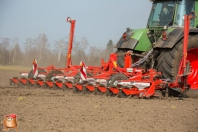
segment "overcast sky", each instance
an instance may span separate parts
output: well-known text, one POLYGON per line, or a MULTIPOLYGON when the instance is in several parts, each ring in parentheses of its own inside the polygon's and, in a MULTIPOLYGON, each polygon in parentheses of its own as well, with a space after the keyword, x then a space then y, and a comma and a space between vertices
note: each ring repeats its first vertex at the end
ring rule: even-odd
POLYGON ((111 38, 115 44, 126 29, 128 27, 132 29, 145 28, 150 11, 152 3, 148 0, 0 0, 0 37, 7 37, 13 39, 18 36, 20 43, 21 47, 25 42, 25 38, 36 38, 42 33, 46 34, 50 44, 53 46, 54 41, 68 36, 70 28, 70 23, 66 23, 66 18, 69 17, 76 20, 75 37, 76 41, 80 41, 82 37, 86 37, 88 41, 90 46, 105 47, 111 38))

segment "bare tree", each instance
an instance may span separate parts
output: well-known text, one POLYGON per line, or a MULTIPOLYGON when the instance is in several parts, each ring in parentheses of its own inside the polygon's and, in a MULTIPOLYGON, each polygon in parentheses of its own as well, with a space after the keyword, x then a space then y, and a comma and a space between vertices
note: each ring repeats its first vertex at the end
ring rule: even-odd
POLYGON ((38 60, 38 63, 42 64, 40 63, 47 60, 45 59, 47 58, 43 58, 44 54, 48 53, 46 52, 48 49, 50 45, 49 45, 47 37, 45 34, 40 34, 39 37, 34 40, 34 42, 37 48, 38 52, 37 56, 38 60))
POLYGON ((59 41, 55 41, 54 43, 55 49, 56 52, 57 50, 57 57, 58 55, 57 60, 59 65, 60 63, 61 56, 64 50, 65 51, 66 51, 68 47, 67 43, 68 44, 68 42, 67 42, 63 39, 59 39, 59 41))
POLYGON ((10 39, 8 38, 0 38, 1 42, 0 43, 0 64, 4 65, 8 65, 9 63, 9 56, 10 58, 8 48, 9 47, 10 39))
POLYGON ((19 44, 19 40, 20 39, 16 38, 13 40, 13 43, 14 47, 11 52, 12 58, 12 64, 16 65, 20 65, 22 63, 21 59, 22 60, 21 56, 22 58, 21 54, 22 54, 19 44))
POLYGON ((101 59, 105 57, 103 51, 104 53, 104 50, 99 48, 95 46, 91 46, 89 49, 88 60, 88 64, 91 65, 100 65, 101 59))
POLYGON ((85 56, 85 52, 87 51, 85 51, 89 45, 87 38, 83 37, 81 40, 81 49, 80 50, 82 55, 82 59, 80 60, 83 60, 85 56))
POLYGON ((86 49, 88 48, 89 44, 87 38, 83 37, 79 43, 79 41, 74 43, 73 50, 74 51, 73 54, 73 59, 72 59, 75 64, 79 64, 79 62, 83 60, 84 61, 88 60, 87 59, 86 54, 86 49))
POLYGON ((28 63, 34 59, 33 56, 33 52, 32 54, 33 50, 33 49, 35 46, 34 42, 32 38, 27 38, 25 44, 24 42, 25 47, 24 45, 25 49, 25 57, 26 63, 28 63))
POLYGON ((106 62, 108 57, 109 59, 109 55, 114 52, 114 47, 112 39, 111 41, 110 39, 108 43, 107 44, 105 52, 106 51, 105 58, 106 62))

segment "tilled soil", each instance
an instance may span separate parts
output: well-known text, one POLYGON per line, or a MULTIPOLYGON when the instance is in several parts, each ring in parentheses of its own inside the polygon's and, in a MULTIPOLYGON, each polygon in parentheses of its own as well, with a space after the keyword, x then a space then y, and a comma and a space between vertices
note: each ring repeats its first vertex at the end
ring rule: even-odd
MULTIPOLYGON (((12 113, 17 114, 17 119, 19 122, 19 131, 22 132, 63 132, 113 132, 174 132, 198 132, 198 99, 191 99, 187 98, 183 100, 179 100, 176 98, 172 98, 160 100, 154 99, 123 99, 115 97, 107 97, 103 95, 94 96, 93 94, 82 95, 84 94, 74 94, 69 90, 63 92, 62 90, 53 90, 38 88, 29 88, 25 87, 9 86, 9 79, 13 76, 19 76, 18 72, 12 71, 4 71, 6 70, 0 72, 0 100, 1 104, 0 111, 0 120, 3 121, 5 115, 12 113)), ((0 125, 0 132, 3 128, 3 125, 0 125)), ((14 129, 10 129, 10 131, 14 131, 14 129)))

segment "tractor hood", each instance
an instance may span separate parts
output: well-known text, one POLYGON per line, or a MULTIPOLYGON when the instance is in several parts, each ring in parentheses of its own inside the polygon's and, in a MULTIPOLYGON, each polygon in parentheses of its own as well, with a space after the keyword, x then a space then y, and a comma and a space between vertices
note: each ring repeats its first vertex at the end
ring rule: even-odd
POLYGON ((151 44, 147 36, 148 29, 144 28, 146 29, 132 29, 134 30, 127 28, 127 31, 123 33, 123 34, 118 42, 115 47, 115 48, 122 49, 128 49, 140 51, 146 51, 150 49, 151 48, 151 44))

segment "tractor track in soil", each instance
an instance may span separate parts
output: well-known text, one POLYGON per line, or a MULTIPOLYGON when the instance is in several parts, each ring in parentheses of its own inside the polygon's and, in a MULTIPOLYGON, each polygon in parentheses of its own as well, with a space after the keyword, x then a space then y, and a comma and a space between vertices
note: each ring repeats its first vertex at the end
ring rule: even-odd
MULTIPOLYGON (((176 98, 172 98, 159 100, 153 99, 123 99, 115 97, 106 97, 105 95, 81 94, 73 94, 71 90, 61 91, 63 90, 54 90, 38 88, 32 88, 12 86, 9 85, 9 78, 15 76, 19 76, 18 72, 2 70, 4 71, 0 71, 0 100, 1 104, 0 119, 2 121, 5 115, 12 113, 17 114, 17 119, 19 122, 19 132, 25 132, 40 131, 45 132, 49 131, 56 132, 76 132, 80 131, 91 132, 107 132, 122 132, 120 131, 129 132, 146 132, 144 131, 153 132, 170 132, 174 131, 179 132, 197 132, 198 128, 198 99, 192 99, 188 98, 181 101, 176 98)), ((0 130, 2 130, 4 126, 0 125, 0 130)))

